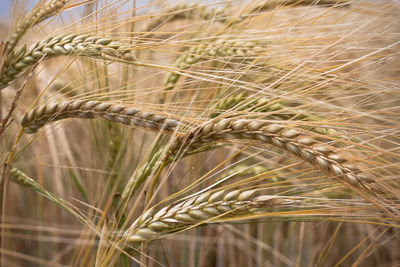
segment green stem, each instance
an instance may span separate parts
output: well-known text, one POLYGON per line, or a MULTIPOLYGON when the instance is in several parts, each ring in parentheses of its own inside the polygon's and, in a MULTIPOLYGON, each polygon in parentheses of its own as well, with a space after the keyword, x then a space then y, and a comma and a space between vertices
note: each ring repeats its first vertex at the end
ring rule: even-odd
POLYGON ((147 205, 150 203, 152 195, 154 191, 154 189, 159 179, 161 173, 165 166, 166 166, 168 158, 169 158, 169 154, 167 154, 164 158, 155 175, 152 181, 151 187, 150 188, 146 197, 146 203, 147 205))

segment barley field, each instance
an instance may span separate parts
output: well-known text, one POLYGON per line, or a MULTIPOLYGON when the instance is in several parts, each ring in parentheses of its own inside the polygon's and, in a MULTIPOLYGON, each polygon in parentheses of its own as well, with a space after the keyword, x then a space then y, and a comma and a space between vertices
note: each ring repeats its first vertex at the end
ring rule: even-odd
POLYGON ((0 266, 234 266, 400 266, 400 1, 334 0, 184 1, 152 0, 16 0, 0 24, 0 208, 0 266))

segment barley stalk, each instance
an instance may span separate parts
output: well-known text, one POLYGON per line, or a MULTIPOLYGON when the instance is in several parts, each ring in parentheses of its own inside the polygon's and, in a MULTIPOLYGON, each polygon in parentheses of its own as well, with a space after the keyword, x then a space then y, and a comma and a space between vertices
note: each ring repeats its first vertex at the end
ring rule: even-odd
POLYGON ((87 119, 102 118, 112 122, 156 130, 173 131, 179 124, 176 120, 171 119, 167 116, 159 114, 156 114, 134 108, 121 105, 104 102, 76 100, 74 101, 64 101, 57 103, 52 103, 34 108, 25 114, 22 119, 21 123, 26 133, 34 133, 36 132, 47 123, 68 118, 83 118, 87 119))
POLYGON ((307 162, 321 170, 335 177, 340 181, 359 188, 365 188, 373 191, 377 185, 372 183, 375 181, 366 176, 356 167, 351 164, 332 147, 322 144, 313 138, 305 135, 300 136, 301 132, 290 127, 284 127, 283 125, 273 124, 267 121, 259 120, 229 119, 224 119, 218 122, 211 121, 203 124, 187 134, 177 137, 172 144, 170 149, 172 154, 181 149, 184 150, 194 148, 204 143, 219 141, 230 139, 240 139, 255 140, 270 144, 276 147, 286 150, 291 154, 307 162))
POLYGON ((70 34, 66 35, 58 36, 48 38, 38 43, 28 52, 25 45, 16 52, 9 55, 5 63, 5 66, 2 74, 0 77, 0 89, 7 87, 10 83, 20 76, 30 67, 42 60, 48 59, 53 57, 65 55, 77 55, 98 58, 109 59, 109 56, 126 60, 133 60, 134 58, 132 54, 127 49, 122 49, 122 45, 118 42, 114 42, 110 39, 84 34, 70 34))
POLYGON ((265 196, 254 197, 256 190, 242 191, 237 190, 228 192, 223 190, 215 192, 207 192, 179 203, 177 204, 172 204, 157 211, 153 208, 149 209, 126 230, 124 236, 128 243, 134 243, 143 242, 162 237, 176 231, 183 230, 193 226, 210 222, 223 218, 232 217, 240 215, 251 214, 259 210, 263 207, 269 207, 277 205, 292 204, 295 200, 289 200, 272 196, 265 196))
POLYGON ((15 47, 21 38, 30 27, 41 22, 46 19, 51 17, 57 14, 70 0, 55 0, 49 2, 42 8, 38 7, 24 17, 20 23, 18 23, 15 29, 11 35, 8 41, 8 51, 11 52, 15 47))
POLYGON ((207 151, 208 150, 213 150, 221 147, 214 145, 210 148, 186 151, 184 155, 180 155, 180 158, 176 157, 171 153, 165 153, 165 149, 162 148, 155 152, 144 164, 137 168, 133 174, 128 181, 127 185, 125 187, 121 196, 121 200, 127 201, 131 196, 133 191, 137 189, 146 179, 150 174, 158 172, 159 168, 162 168, 164 162, 165 166, 170 164, 177 160, 187 156, 207 151))

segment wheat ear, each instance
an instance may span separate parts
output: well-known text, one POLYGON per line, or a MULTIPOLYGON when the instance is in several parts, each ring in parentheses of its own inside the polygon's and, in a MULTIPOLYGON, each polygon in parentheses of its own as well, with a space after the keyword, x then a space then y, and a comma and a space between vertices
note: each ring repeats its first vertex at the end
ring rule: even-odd
POLYGON ((153 208, 149 209, 126 230, 124 236, 127 242, 134 243, 147 241, 159 238, 177 231, 186 229, 190 227, 224 218, 253 213, 260 210, 263 207, 270 207, 275 205, 290 204, 294 201, 272 196, 263 196, 255 197, 255 190, 241 192, 237 190, 229 192, 221 191, 204 193, 177 204, 172 204, 157 211, 153 208))
MULTIPOLYGON (((254 60, 254 56, 258 55, 261 50, 260 46, 255 42, 250 41, 244 42, 234 40, 220 39, 216 41, 206 45, 200 45, 192 47, 183 54, 176 59, 174 63, 174 67, 178 68, 183 70, 188 69, 193 65, 202 61, 210 59, 214 59, 220 57, 230 57, 230 61, 235 57, 240 57, 241 63, 244 60, 254 60)), ((178 80, 181 75, 178 73, 168 73, 165 79, 163 84, 166 88, 166 90, 172 89, 178 80)))
POLYGON ((167 116, 159 114, 156 114, 134 108, 121 105, 104 102, 76 100, 74 101, 64 101, 57 103, 52 103, 35 108, 26 113, 23 117, 21 123, 26 133, 34 133, 36 132, 47 123, 68 118, 83 118, 87 119, 98 118, 102 118, 112 122, 152 129, 154 130, 173 131, 179 124, 176 120, 171 119, 167 116))
POLYGON ((342 182, 348 183, 355 187, 371 189, 375 187, 369 183, 375 182, 366 176, 357 168, 348 162, 345 158, 338 154, 335 148, 327 146, 310 137, 304 135, 300 136, 301 132, 291 127, 286 127, 261 120, 228 119, 224 119, 218 122, 210 121, 198 127, 187 134, 177 137, 172 144, 170 153, 174 154, 181 149, 185 150, 193 148, 205 143, 230 139, 242 139, 255 140, 267 143, 287 151, 291 154, 311 164, 321 170, 337 178, 342 182))
POLYGON ((57 14, 70 0, 55 0, 47 3, 44 8, 38 8, 33 10, 22 19, 20 23, 18 23, 15 29, 11 35, 8 41, 8 51, 11 52, 15 47, 21 38, 30 27, 41 22, 46 19, 51 17, 57 14))
POLYGON ((21 75, 30 67, 42 60, 64 55, 75 55, 99 58, 104 58, 108 59, 108 56, 119 58, 125 60, 133 60, 134 58, 128 49, 122 49, 122 45, 118 42, 114 42, 110 39, 84 34, 70 34, 66 35, 51 37, 38 43, 28 52, 25 45, 15 53, 10 54, 6 60, 2 75, 0 79, 0 89, 4 88, 10 84, 14 80, 21 75))

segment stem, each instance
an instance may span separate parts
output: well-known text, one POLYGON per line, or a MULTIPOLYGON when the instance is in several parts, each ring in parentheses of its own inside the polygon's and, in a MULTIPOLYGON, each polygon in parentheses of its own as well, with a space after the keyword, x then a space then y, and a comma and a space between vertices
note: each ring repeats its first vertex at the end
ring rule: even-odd
POLYGON ((159 179, 161 173, 165 166, 169 156, 168 153, 164 158, 155 175, 152 181, 152 183, 147 195, 146 200, 146 205, 149 205, 155 187, 159 179))
MULTIPOLYGON (((12 160, 14 153, 15 150, 23 134, 23 128, 21 128, 18 133, 13 145, 6 158, 6 159, 3 164, 0 176, 0 203, 1 225, 0 229, 1 227, 0 249, 3 249, 3 247, 5 243, 5 236, 4 225, 5 211, 6 205, 5 207, 6 197, 6 189, 8 185, 8 178, 9 166, 12 160)), ((0 264, 1 266, 5 266, 3 260, 4 260, 3 255, 4 254, 0 254, 0 264)))

